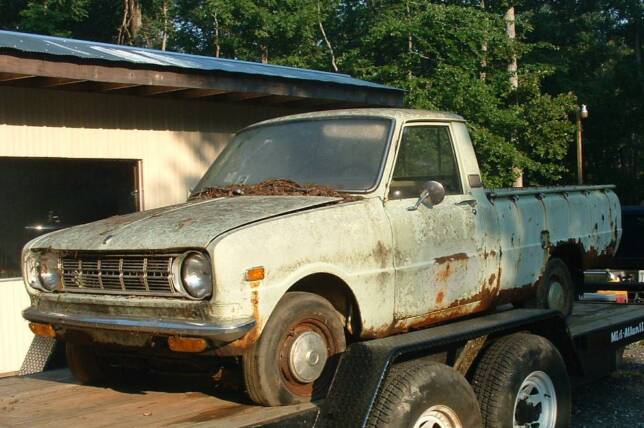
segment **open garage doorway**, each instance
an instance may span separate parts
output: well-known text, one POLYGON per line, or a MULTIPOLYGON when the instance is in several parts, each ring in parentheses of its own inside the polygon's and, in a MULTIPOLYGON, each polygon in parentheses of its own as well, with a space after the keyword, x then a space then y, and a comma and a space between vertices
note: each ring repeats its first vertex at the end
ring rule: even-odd
POLYGON ((114 160, 0 157, 0 278, 20 277, 20 257, 22 246, 31 239, 45 233, 71 226, 90 222, 115 215, 133 212, 141 209, 139 182, 140 161, 136 160, 114 160))

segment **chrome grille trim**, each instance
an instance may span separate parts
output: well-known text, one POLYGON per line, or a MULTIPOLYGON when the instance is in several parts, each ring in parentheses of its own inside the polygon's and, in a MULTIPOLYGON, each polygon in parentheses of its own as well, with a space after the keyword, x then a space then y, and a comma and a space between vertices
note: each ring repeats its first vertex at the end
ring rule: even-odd
POLYGON ((62 281, 62 292, 83 293, 131 295, 177 297, 185 297, 175 287, 175 281, 173 271, 173 263, 181 254, 117 254, 85 252, 63 255, 60 259, 60 266, 62 281))

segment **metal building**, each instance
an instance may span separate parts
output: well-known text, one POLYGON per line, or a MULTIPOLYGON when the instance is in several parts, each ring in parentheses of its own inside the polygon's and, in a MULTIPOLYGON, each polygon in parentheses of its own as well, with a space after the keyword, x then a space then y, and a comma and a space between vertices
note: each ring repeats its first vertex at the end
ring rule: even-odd
POLYGON ((297 112, 348 107, 383 106, 402 106, 403 92, 397 89, 339 74, 271 65, 20 33, 0 31, 0 181, 2 185, 0 208, 0 374, 19 370, 32 337, 19 313, 29 303, 20 278, 20 249, 25 242, 41 233, 118 214, 182 202, 191 188, 237 130, 256 121, 297 112))

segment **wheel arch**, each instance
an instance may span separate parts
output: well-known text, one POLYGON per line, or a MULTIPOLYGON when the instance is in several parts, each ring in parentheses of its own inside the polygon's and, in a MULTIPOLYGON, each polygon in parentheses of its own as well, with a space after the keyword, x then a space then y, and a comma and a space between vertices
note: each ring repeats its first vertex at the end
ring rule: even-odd
POLYGON ((355 295, 348 284, 342 278, 330 273, 321 272, 308 275, 296 281, 286 292, 298 291, 307 292, 318 295, 324 298, 331 303, 338 312, 342 315, 344 323, 351 337, 359 337, 362 327, 361 315, 359 306, 355 295))
POLYGON ((583 285, 583 271, 584 267, 583 256, 583 247, 580 243, 572 242, 565 242, 556 245, 550 253, 549 259, 557 258, 561 260, 565 263, 569 270, 573 280, 578 289, 583 285))

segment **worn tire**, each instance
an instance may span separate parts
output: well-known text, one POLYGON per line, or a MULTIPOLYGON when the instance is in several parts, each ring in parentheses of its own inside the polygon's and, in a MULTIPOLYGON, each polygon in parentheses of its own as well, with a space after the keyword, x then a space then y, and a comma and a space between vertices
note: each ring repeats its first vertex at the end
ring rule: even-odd
POLYGON ((422 426, 453 426, 463 428, 477 428, 482 427, 482 423, 480 411, 476 396, 467 380, 453 368, 433 361, 414 360, 394 366, 386 378, 382 390, 375 404, 367 424, 368 428, 404 428, 422 426), (421 415, 427 418, 434 417, 434 424, 425 422, 425 425, 420 424, 421 415), (442 419, 447 419, 449 423, 439 424, 435 422, 442 419))
POLYGON ((539 308, 550 309, 555 309, 561 312, 566 318, 572 314, 573 304, 576 295, 575 286, 568 268, 564 261, 558 258, 552 258, 547 263, 543 274, 538 284, 534 305, 539 308), (558 283, 560 292, 559 294, 554 288, 558 283))
POLYGON ((66 343, 65 349, 67 362, 69 368, 74 378, 81 384, 95 384, 107 380, 107 372, 104 365, 100 362, 93 347, 85 345, 81 345, 70 343, 66 343))
MULTIPOLYGON (((556 414, 553 425, 539 424, 539 428, 562 428, 569 427, 571 422, 571 391, 569 379, 564 361, 557 349, 545 338, 531 334, 517 333, 497 340, 485 350, 474 369, 472 383, 480 404, 484 427, 489 428, 513 428, 516 416, 519 423, 528 426, 525 419, 529 422, 534 420, 536 411, 540 416, 539 409, 543 409, 543 405, 534 406, 532 402, 526 407, 527 400, 516 400, 526 380, 544 379, 543 372, 550 381, 556 397, 556 414)), ((524 392, 539 390, 526 388, 524 392)))
POLYGON ((339 356, 346 348, 344 327, 340 315, 326 299, 315 294, 304 292, 289 292, 284 295, 271 315, 259 338, 242 356, 242 365, 245 384, 249 397, 256 403, 267 406, 286 405, 320 399, 325 397, 333 377, 339 356), (317 379, 311 382, 304 382, 297 379, 289 362, 291 350, 295 348, 296 340, 307 332, 316 333, 326 348, 326 362, 321 373, 317 379))

